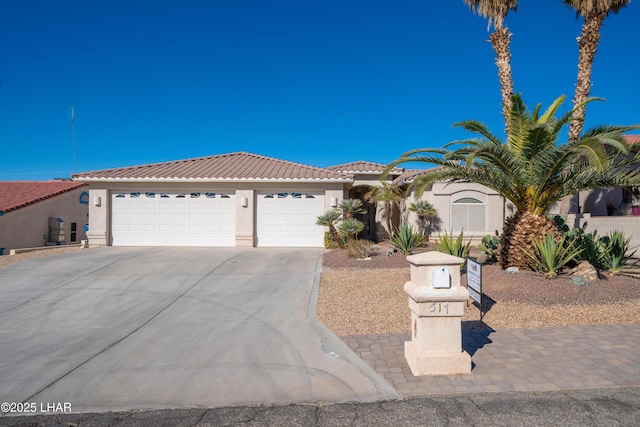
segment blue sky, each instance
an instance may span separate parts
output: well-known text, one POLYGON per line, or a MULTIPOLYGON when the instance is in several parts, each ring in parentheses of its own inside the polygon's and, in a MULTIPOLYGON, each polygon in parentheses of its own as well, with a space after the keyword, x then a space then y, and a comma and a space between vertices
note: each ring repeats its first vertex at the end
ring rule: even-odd
MULTIPOLYGON (((412 148, 435 147, 469 135, 452 124, 469 118, 485 122, 495 133, 502 134, 499 84, 485 19, 472 14, 462 0, 431 2, 420 0, 232 0, 79 1, 67 0, 1 0, 0 5, 0 180, 28 179, 33 180, 67 177, 73 172, 71 110, 74 106, 78 172, 242 151, 247 151, 317 166, 360 160, 388 163, 412 148)), ((566 94, 565 110, 570 107, 577 73, 577 41, 582 22, 559 0, 522 1, 517 14, 510 14, 506 22, 512 33, 512 60, 515 88, 530 106, 540 101, 545 107, 560 95, 566 94)), ((607 102, 591 103, 587 112, 587 124, 640 124, 640 60, 639 1, 606 20, 594 68, 592 95, 606 98, 607 102)))

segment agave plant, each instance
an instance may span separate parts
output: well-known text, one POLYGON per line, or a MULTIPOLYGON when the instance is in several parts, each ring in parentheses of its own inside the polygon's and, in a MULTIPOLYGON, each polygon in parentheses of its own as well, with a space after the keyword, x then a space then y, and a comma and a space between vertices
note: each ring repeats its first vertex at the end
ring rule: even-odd
POLYGON ((621 273, 623 268, 629 266, 631 260, 637 251, 631 249, 631 237, 625 237, 624 233, 618 230, 614 230, 600 239, 604 240, 605 252, 604 265, 610 274, 617 275, 621 273))
POLYGON ((464 235, 462 230, 458 236, 454 238, 453 233, 448 234, 445 229, 444 235, 438 235, 436 242, 436 250, 440 252, 452 255, 461 258, 466 259, 470 249, 471 243, 470 239, 467 243, 463 242, 464 235))
POLYGON ((413 249, 424 246, 426 242, 424 235, 416 231, 410 226, 407 224, 403 224, 387 241, 402 253, 408 255, 412 253, 413 249))
POLYGON ((543 272, 549 277, 555 277, 562 268, 567 264, 575 260, 582 251, 582 249, 575 246, 575 241, 565 241, 567 236, 563 236, 556 240, 555 234, 550 233, 539 240, 534 238, 533 243, 534 249, 530 252, 525 250, 525 254, 529 257, 530 263, 534 270, 539 272, 543 272))

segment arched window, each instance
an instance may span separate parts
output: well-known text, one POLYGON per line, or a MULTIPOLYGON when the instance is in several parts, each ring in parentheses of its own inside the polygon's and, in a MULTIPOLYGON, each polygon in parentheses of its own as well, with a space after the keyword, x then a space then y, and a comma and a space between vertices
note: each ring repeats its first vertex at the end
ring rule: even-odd
POLYGON ((463 230, 466 232, 485 232, 485 204, 479 200, 469 197, 464 197, 453 202, 451 208, 451 226, 453 232, 459 232, 463 230))

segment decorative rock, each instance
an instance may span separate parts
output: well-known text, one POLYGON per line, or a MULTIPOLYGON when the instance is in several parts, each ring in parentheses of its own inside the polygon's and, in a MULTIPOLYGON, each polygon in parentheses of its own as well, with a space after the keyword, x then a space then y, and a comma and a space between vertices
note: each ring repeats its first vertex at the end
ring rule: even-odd
POLYGON ((595 267, 587 261, 581 261, 575 269, 574 269, 572 273, 574 276, 578 276, 583 278, 589 282, 591 282, 598 279, 598 273, 595 267))
POLYGON ((508 267, 508 268, 504 270, 504 274, 518 274, 519 272, 519 268, 517 267, 508 267))
POLYGON ((587 286, 589 283, 589 281, 585 278, 581 276, 574 276, 572 279, 572 281, 575 285, 580 286, 587 286))

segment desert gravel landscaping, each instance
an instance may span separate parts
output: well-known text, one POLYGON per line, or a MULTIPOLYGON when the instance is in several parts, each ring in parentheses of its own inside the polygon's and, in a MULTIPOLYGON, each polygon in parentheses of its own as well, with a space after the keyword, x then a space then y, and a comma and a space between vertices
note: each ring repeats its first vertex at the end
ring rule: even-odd
POLYGON ((23 261, 37 258, 75 252, 83 250, 80 246, 75 245, 73 246, 58 246, 40 250, 12 255, 6 255, 0 256, 0 268, 23 261))
MULTIPOLYGON (((640 323, 640 279, 623 276, 605 276, 587 286, 575 286, 567 273, 551 280, 532 272, 521 272, 515 275, 505 275, 498 265, 483 265, 483 290, 487 301, 482 323, 479 310, 469 301, 463 320, 463 329, 491 328, 496 329, 596 324, 640 323)), ((329 251, 324 255, 317 313, 317 318, 337 335, 379 334, 386 333, 410 333, 410 312, 407 305, 407 295, 403 289, 404 283, 410 279, 408 263, 403 255, 386 256, 386 248, 382 248, 370 261, 362 261, 346 258, 344 251, 336 250, 329 251)), ((462 275, 462 283, 466 284, 466 277, 462 275)))

